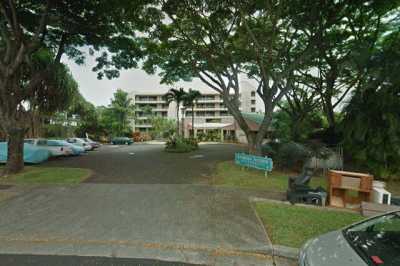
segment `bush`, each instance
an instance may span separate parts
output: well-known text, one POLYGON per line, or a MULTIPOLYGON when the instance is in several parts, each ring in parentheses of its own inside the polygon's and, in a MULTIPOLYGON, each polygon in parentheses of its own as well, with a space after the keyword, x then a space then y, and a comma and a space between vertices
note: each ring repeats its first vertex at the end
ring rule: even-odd
POLYGON ((293 142, 288 142, 280 145, 276 154, 275 158, 280 167, 284 168, 293 169, 301 169, 306 162, 312 155, 311 150, 304 145, 299 143, 293 142))
POLYGON ((261 148, 262 155, 264 156, 273 157, 275 155, 275 151, 271 145, 269 144, 263 144, 261 148))
POLYGON ((174 137, 169 139, 166 143, 165 151, 170 152, 174 152, 181 153, 193 151, 198 149, 198 142, 196 139, 192 138, 187 139, 178 137, 179 138, 174 137))

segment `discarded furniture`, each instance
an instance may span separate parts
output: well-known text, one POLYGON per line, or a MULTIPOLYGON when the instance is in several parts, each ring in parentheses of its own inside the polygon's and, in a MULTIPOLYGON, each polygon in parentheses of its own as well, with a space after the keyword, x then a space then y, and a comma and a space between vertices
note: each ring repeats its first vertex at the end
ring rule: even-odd
POLYGON ((393 205, 400 206, 400 197, 393 197, 392 195, 391 200, 391 205, 393 205))
POLYGON ((317 189, 312 189, 309 184, 314 172, 312 168, 304 168, 302 173, 298 176, 289 177, 288 184, 287 196, 287 200, 293 204, 297 203, 312 204, 316 205, 325 206, 326 202, 327 192, 321 187, 315 188, 317 189))
POLYGON ((372 196, 372 200, 374 203, 390 205, 391 203, 391 193, 385 189, 386 187, 386 183, 381 181, 373 181, 372 196))
POLYGON ((332 170, 328 171, 329 189, 329 204, 332 206, 337 207, 359 209, 362 201, 370 202, 372 193, 373 175, 361 173, 332 170))

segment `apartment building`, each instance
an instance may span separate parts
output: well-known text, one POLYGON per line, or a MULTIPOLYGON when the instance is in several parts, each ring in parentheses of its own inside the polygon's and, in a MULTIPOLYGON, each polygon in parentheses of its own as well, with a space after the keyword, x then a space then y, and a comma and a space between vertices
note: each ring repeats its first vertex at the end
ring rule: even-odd
MULTIPOLYGON (((200 90, 202 95, 197 101, 194 107, 194 115, 195 113, 194 125, 192 125, 192 109, 179 106, 180 119, 181 127, 183 124, 185 135, 189 136, 193 130, 196 137, 199 134, 205 134, 209 131, 220 135, 221 140, 225 140, 229 139, 234 140, 243 139, 244 134, 238 128, 233 117, 228 111, 221 96, 216 92, 205 91, 200 90)), ((132 123, 135 132, 140 132, 144 133, 150 131, 152 127, 149 118, 149 114, 176 120, 176 115, 177 107, 175 102, 167 104, 163 98, 167 90, 164 91, 144 93, 135 92, 131 92, 130 95, 137 109, 136 118, 132 123)), ((254 113, 257 111, 256 98, 256 91, 248 84, 243 84, 243 89, 240 94, 240 108, 243 113, 254 113)))

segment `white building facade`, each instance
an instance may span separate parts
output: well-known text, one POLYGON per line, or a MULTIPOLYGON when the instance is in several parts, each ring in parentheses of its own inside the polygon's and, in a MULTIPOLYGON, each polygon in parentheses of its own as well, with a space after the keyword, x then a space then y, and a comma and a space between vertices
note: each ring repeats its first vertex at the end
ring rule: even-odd
MULTIPOLYGON (((194 133, 197 138, 203 135, 211 134, 219 140, 224 140, 241 141, 245 139, 244 133, 237 127, 237 124, 225 105, 223 100, 219 93, 208 90, 200 90, 201 96, 194 105, 194 125, 192 125, 192 107, 187 107, 179 106, 181 133, 182 131, 182 125, 185 136, 189 136, 194 133)), ((175 102, 167 103, 163 97, 169 90, 154 92, 131 92, 130 97, 132 98, 137 110, 136 117, 132 124, 135 132, 148 133, 152 127, 150 122, 149 115, 158 116, 176 120, 177 107, 175 102)), ((241 84, 242 89, 240 93, 240 108, 243 113, 251 113, 262 112, 261 108, 257 108, 257 95, 255 89, 251 87, 249 83, 243 82, 241 84)))

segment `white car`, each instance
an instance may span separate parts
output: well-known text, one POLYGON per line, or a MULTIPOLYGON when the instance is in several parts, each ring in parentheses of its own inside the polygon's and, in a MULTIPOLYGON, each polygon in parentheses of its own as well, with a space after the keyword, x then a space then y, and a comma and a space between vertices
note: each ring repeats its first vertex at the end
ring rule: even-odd
POLYGON ((49 145, 47 139, 25 139, 24 142, 47 150, 49 151, 51 157, 64 156, 68 156, 73 155, 73 151, 70 146, 69 148, 67 145, 49 145))
POLYGON ((66 141, 75 145, 83 147, 86 150, 84 151, 89 151, 94 149, 92 145, 83 139, 81 138, 70 138, 66 139, 66 141))

